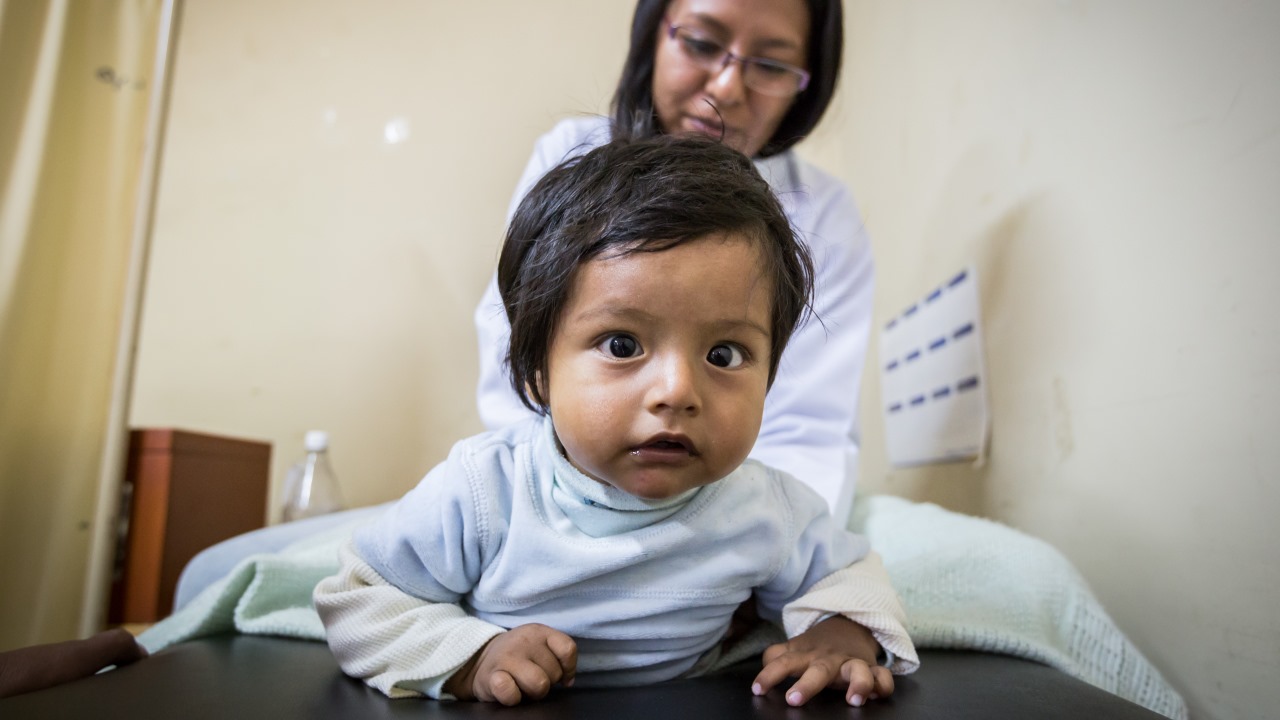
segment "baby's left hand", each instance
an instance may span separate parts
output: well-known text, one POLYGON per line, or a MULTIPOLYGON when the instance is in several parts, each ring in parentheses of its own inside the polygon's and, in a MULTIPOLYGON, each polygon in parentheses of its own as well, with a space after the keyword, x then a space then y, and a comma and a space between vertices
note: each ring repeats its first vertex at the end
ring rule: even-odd
POLYGON ((753 683, 752 690, 755 695, 763 695, 787 677, 800 677, 786 692, 787 703, 792 706, 801 706, 826 687, 845 687, 845 699, 850 705, 861 706, 866 700, 886 697, 894 692, 894 682, 891 672, 876 662, 879 645, 869 631, 844 617, 836 616, 827 619, 787 642, 774 645, 766 649, 763 655, 764 667, 753 683))

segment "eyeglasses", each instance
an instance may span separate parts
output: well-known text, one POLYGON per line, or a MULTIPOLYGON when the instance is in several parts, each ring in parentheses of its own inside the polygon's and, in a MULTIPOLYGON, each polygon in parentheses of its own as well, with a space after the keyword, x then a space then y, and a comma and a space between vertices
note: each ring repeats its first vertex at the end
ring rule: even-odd
POLYGON ((806 89, 811 76, 807 71, 786 63, 761 57, 741 57, 731 52, 719 42, 688 28, 674 25, 666 21, 668 37, 676 42, 685 59, 709 72, 721 72, 731 62, 737 62, 741 64, 743 81, 747 88, 769 96, 784 97, 794 95, 806 89))

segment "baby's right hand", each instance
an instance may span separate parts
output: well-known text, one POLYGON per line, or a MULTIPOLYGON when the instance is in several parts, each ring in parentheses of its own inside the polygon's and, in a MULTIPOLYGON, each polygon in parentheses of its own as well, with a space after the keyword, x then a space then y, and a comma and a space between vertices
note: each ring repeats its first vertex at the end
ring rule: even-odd
POLYGON ((575 641, 564 633, 541 624, 528 624, 514 628, 495 637, 447 681, 443 689, 461 700, 496 701, 508 706, 516 705, 524 699, 539 699, 546 696, 555 682, 571 687, 576 672, 577 650, 575 641))

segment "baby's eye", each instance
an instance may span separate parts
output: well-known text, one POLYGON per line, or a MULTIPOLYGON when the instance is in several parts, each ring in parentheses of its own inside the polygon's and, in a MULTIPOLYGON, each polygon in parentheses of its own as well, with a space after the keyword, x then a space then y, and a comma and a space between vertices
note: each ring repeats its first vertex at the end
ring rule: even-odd
POLYGON ((718 367, 731 369, 741 366, 746 359, 743 351, 740 347, 730 344, 720 344, 713 347, 709 352, 707 356, 707 361, 713 365, 718 367))
POLYGON ((617 358, 631 358, 640 354, 641 349, 637 340, 629 335, 617 334, 608 337, 597 346, 600 351, 609 356, 617 358))

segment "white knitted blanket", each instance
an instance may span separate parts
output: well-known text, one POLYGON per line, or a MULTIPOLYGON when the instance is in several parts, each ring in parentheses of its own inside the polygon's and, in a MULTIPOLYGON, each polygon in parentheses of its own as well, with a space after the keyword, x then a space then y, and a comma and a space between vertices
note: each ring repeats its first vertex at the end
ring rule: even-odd
MULTIPOLYGON (((1188 712, 1182 699, 1111 621, 1072 565, 1050 545, 1004 525, 889 496, 873 496, 857 502, 851 528, 865 534, 881 556, 907 611, 909 632, 917 648, 969 649, 1011 655, 1039 661, 1175 720, 1185 720, 1188 712)), ((219 582, 214 583, 181 610, 145 631, 138 639, 151 653, 184 640, 230 632, 324 640, 323 627, 311 604, 312 589, 323 578, 338 571, 337 548, 364 518, 310 537, 278 553, 250 556, 219 582)))
POLYGON ((851 527, 867 535, 871 545, 879 552, 906 609, 908 632, 918 648, 973 649, 1037 660, 1167 717, 1183 720, 1188 716, 1184 701, 1113 623, 1070 562, 1049 544, 1004 525, 891 496, 873 496, 857 503, 851 527))

